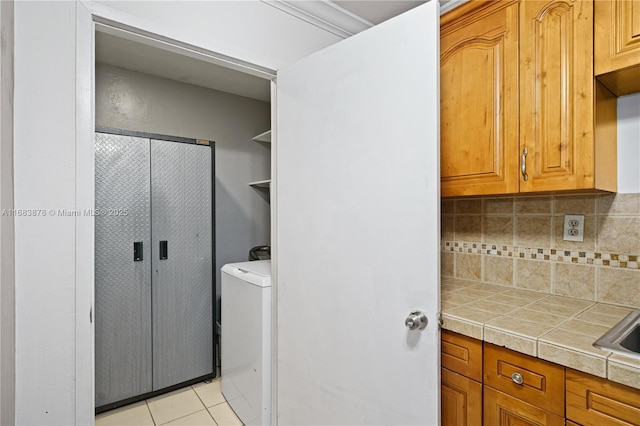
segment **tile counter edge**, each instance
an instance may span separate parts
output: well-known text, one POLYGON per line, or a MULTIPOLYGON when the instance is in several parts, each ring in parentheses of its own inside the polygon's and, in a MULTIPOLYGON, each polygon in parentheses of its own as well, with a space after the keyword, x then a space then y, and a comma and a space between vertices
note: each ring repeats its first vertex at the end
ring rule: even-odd
POLYGON ((571 368, 635 388, 640 390, 640 359, 619 355, 593 347, 592 343, 612 326, 622 319, 632 308, 506 287, 465 280, 446 278, 441 283, 442 303, 441 311, 443 323, 442 328, 571 368))

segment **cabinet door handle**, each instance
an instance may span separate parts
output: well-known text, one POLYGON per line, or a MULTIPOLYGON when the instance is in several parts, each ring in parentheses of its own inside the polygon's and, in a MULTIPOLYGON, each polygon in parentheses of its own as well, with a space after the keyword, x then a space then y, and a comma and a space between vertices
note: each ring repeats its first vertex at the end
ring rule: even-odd
POLYGON ((133 243, 134 248, 133 249, 134 252, 133 259, 134 262, 142 261, 143 259, 143 242, 141 241, 137 241, 133 243))
POLYGON ((513 382, 519 385, 522 385, 524 381, 523 377, 520 373, 514 372, 511 376, 513 382))
POLYGON ((164 260, 168 259, 168 241, 164 240, 163 240, 159 242, 159 258, 160 260, 164 260))
POLYGON ((526 158, 528 153, 528 149, 523 147, 523 151, 521 159, 521 168, 523 179, 524 181, 528 181, 528 175, 526 171, 526 158))

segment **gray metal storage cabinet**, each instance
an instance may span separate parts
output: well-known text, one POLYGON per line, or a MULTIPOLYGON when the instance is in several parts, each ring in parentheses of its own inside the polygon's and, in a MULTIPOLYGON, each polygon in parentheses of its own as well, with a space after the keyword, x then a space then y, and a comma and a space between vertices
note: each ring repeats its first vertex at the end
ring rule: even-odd
POLYGON ((118 134, 96 133, 96 205, 95 220, 96 406, 100 411, 131 401, 135 398, 208 376, 213 376, 213 318, 212 245, 212 150, 209 146, 118 134))

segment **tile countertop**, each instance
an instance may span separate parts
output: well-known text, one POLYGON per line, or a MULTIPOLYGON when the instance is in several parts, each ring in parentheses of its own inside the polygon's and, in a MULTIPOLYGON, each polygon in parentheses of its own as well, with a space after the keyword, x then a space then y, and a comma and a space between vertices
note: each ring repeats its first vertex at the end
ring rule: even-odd
POLYGON ((593 347, 592 343, 628 314, 631 308, 565 297, 470 281, 448 278, 443 278, 441 284, 441 304, 443 328, 455 332, 514 350, 519 352, 640 389, 640 359, 619 355, 593 347))

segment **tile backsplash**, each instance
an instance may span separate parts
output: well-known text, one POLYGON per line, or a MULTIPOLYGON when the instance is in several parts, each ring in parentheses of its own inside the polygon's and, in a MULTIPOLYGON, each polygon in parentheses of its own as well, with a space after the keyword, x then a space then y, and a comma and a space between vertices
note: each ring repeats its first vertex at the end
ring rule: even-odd
POLYGON ((570 195, 519 196, 442 199, 441 260, 441 276, 468 279, 540 292, 640 308, 640 194, 582 194, 570 195), (585 215, 584 242, 563 241, 564 214, 585 215))

